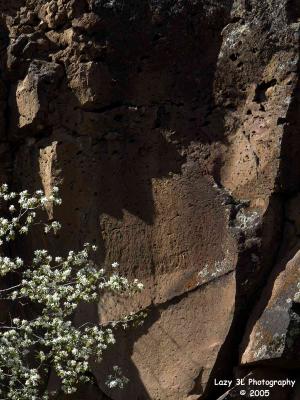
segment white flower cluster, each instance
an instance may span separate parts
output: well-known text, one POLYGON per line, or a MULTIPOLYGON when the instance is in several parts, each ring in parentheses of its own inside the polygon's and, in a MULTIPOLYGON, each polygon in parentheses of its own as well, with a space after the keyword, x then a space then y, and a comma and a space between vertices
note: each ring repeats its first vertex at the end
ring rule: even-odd
POLYGON ((15 271, 21 267, 23 266, 23 261, 22 259, 18 257, 14 259, 12 259, 8 257, 1 257, 0 255, 0 276, 4 276, 5 275, 9 272, 15 271))
MULTIPOLYGON (((62 390, 66 393, 74 393, 78 384, 89 380, 89 367, 91 361, 101 361, 103 351, 116 342, 112 328, 120 325, 126 328, 131 324, 141 323, 145 317, 145 313, 130 314, 119 321, 111 321, 107 326, 88 324, 76 328, 72 323, 72 315, 81 301, 88 303, 98 301, 104 290, 119 294, 140 292, 144 286, 137 280, 130 281, 117 272, 119 264, 115 262, 111 265, 113 272, 110 276, 104 269, 97 266, 91 256, 97 250, 96 246, 86 243, 81 251, 69 251, 66 257, 53 257, 44 249, 35 251, 31 265, 25 266, 21 258, 0 257, 0 277, 18 271, 20 278, 16 285, 9 288, 0 290, 0 299, 30 303, 39 305, 38 317, 27 320, 15 317, 7 326, 0 324, 0 398, 16 400, 45 400, 49 397, 45 390, 47 377, 51 368, 55 370, 61 381, 62 390)), ((0 195, 5 201, 18 200, 8 206, 8 211, 14 215, 11 219, 0 218, 0 237, 5 240, 13 240, 17 234, 27 233, 29 229, 36 221, 37 209, 44 209, 48 202, 61 204, 58 188, 53 188, 53 194, 47 198, 42 191, 36 191, 33 197, 26 191, 19 193, 9 193, 7 185, 1 185, 0 195)), ((118 367, 114 367, 113 374, 109 376, 108 383, 110 387, 124 387, 127 381, 118 367)), ((56 221, 45 225, 45 233, 60 230, 60 224, 56 221)))
MULTIPOLYGON (((46 205, 51 202, 54 204, 61 204, 61 200, 58 195, 59 191, 58 187, 53 187, 53 192, 48 198, 42 190, 37 190, 34 195, 30 195, 27 190, 25 190, 19 193, 13 192, 9 192, 7 184, 3 184, 0 188, 0 197, 5 201, 14 202, 8 205, 8 209, 11 214, 10 218, 0 217, 0 244, 3 244, 4 239, 7 242, 15 239, 16 234, 27 234, 30 228, 36 221, 37 214, 36 209, 44 209, 46 205)), ((50 225, 45 224, 45 231, 49 233, 52 229, 55 234, 60 229, 60 225, 57 221, 53 221, 50 225)))
POLYGON ((127 378, 123 376, 121 369, 117 366, 113 366, 113 374, 108 376, 108 379, 106 383, 107 384, 109 388, 113 389, 114 388, 124 388, 124 386, 128 383, 128 379, 127 378))

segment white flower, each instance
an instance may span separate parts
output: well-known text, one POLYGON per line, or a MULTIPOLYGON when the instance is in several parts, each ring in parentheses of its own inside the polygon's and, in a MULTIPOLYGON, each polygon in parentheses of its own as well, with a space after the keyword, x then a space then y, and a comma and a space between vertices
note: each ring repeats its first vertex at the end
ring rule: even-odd
POLYGON ((57 221, 53 221, 51 225, 52 228, 54 232, 59 231, 57 230, 61 229, 61 224, 57 221))
POLYGON ((24 233, 24 234, 28 233, 28 227, 27 226, 23 226, 22 228, 21 226, 20 233, 24 233))
POLYGON ((114 262, 110 265, 112 265, 112 269, 113 267, 114 269, 119 267, 119 263, 118 262, 114 262))
POLYGON ((48 198, 45 196, 43 196, 40 200, 41 204, 44 205, 47 203, 48 203, 48 198))
POLYGON ((16 265, 18 266, 22 266, 23 264, 23 260, 21 258, 17 257, 15 261, 16 265))
POLYGON ((108 382, 108 386, 109 388, 113 388, 118 386, 118 381, 116 380, 112 380, 108 382))

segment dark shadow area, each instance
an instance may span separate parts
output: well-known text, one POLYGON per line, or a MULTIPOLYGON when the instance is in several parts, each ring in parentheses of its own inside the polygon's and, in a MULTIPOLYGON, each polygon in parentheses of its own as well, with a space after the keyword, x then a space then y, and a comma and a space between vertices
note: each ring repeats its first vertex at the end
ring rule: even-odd
MULTIPOLYGON (((283 135, 281 147, 279 175, 277 184, 278 186, 278 191, 282 192, 286 196, 290 196, 295 193, 298 193, 300 189, 300 129, 299 117, 300 109, 300 80, 298 79, 297 85, 294 91, 292 101, 286 117, 286 123, 283 124, 283 135)), ((300 69, 299 61, 294 71, 299 75, 300 69)), ((299 46, 299 52, 300 50, 300 44, 299 46)))
POLYGON ((8 2, 4 0, 1 0, 0 3, 0 9, 1 13, 2 13, 14 16, 21 7, 25 5, 26 1, 24 0, 15 0, 12 2, 8 2))
POLYGON ((296 0, 288 0, 287 5, 287 14, 289 22, 290 23, 295 23, 299 22, 300 18, 300 5, 298 1, 296 0))
POLYGON ((95 32, 95 40, 108 40, 115 52, 105 59, 116 80, 125 102, 141 107, 155 107, 157 111, 156 128, 175 130, 175 140, 182 146, 188 145, 192 139, 205 143, 212 143, 218 141, 226 141, 224 134, 224 112, 215 103, 213 86, 221 42, 221 31, 228 21, 232 2, 231 0, 216 4, 199 1, 194 2, 173 0, 169 1, 142 1, 132 0, 127 2, 119 1, 94 1, 94 10, 107 21, 99 37, 95 32))

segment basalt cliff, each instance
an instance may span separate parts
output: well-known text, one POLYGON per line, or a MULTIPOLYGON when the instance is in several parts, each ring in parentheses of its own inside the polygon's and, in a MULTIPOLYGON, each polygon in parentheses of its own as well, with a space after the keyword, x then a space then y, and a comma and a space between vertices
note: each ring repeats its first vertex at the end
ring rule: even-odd
POLYGON ((117 400, 193 400, 240 399, 239 389, 215 384, 221 381, 251 376, 257 379, 298 379, 298 385, 271 388, 271 400, 300 400, 300 85, 299 74, 300 2, 294 0, 0 0, 0 7, 0 180, 17 189, 44 189, 48 194, 54 185, 60 185, 64 205, 50 212, 64 224, 61 234, 50 240, 37 232, 16 245, 25 258, 35 247, 43 246, 55 253, 78 248, 87 240, 99 246, 99 263, 119 262, 123 274, 141 279, 146 289, 140 296, 115 302, 105 297, 96 310, 83 308, 74 317, 79 321, 86 319, 106 320, 126 312, 147 308, 148 316, 141 327, 118 333, 118 344, 94 370, 94 384, 80 388, 79 394, 62 399, 117 400), (109 366, 119 364, 130 381, 123 391, 109 390, 104 383, 109 366))

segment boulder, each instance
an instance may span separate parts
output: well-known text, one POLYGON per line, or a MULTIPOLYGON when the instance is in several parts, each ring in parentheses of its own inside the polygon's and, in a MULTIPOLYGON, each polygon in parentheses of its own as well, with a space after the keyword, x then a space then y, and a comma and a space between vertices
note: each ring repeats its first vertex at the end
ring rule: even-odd
POLYGON ((57 64, 41 61, 33 61, 30 65, 28 72, 24 80, 18 82, 16 89, 16 98, 15 98, 18 115, 17 114, 18 126, 20 128, 24 128, 33 125, 40 130, 43 126, 47 125, 47 121, 49 109, 49 104, 54 98, 58 83, 63 74, 61 66, 57 64))

